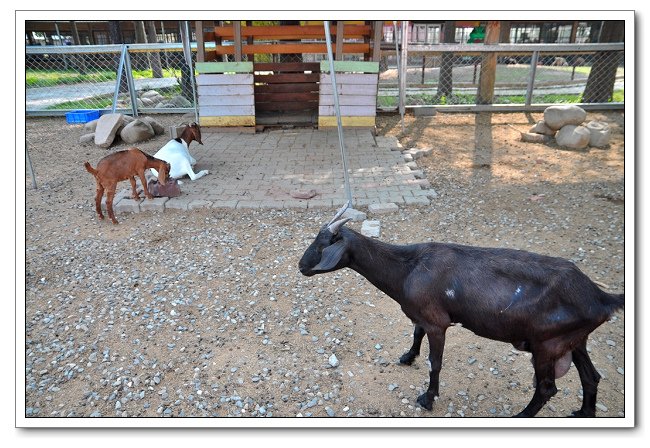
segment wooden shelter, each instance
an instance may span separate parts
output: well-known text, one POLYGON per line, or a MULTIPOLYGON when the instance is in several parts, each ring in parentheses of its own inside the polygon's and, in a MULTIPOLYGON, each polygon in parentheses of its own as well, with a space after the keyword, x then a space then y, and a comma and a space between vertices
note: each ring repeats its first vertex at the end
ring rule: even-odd
MULTIPOLYGON (((296 22, 299 24, 275 24, 235 21, 225 25, 206 26, 199 20, 195 24, 197 41, 197 65, 199 92, 198 104, 201 124, 205 126, 249 126, 291 123, 296 124, 316 124, 320 127, 337 126, 333 115, 332 90, 328 65, 320 62, 327 59, 324 22, 296 22)), ((339 93, 342 99, 341 109, 343 126, 375 127, 375 120, 381 37, 383 22, 340 22, 330 25, 339 93)))

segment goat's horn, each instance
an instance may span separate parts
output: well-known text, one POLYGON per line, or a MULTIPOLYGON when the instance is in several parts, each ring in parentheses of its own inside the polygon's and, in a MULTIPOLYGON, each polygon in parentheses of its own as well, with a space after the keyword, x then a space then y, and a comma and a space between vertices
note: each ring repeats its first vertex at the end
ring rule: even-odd
POLYGON ((328 225, 328 230, 334 235, 336 235, 341 227, 353 218, 344 218, 337 221, 328 225))
POLYGON ((329 222, 327 225, 330 226, 335 221, 342 216, 345 211, 350 207, 350 201, 348 200, 329 222))

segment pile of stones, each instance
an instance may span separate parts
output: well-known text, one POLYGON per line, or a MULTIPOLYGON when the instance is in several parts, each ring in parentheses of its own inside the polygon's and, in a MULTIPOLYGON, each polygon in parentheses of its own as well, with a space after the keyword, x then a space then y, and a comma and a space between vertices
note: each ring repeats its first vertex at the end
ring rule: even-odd
POLYGON ((582 149, 588 147, 605 148, 610 142, 610 129, 607 123, 599 121, 592 121, 585 123, 587 114, 585 110, 575 105, 559 105, 546 108, 544 112, 544 120, 539 121, 526 133, 521 134, 521 141, 539 143, 548 143, 555 139, 556 143, 561 147, 573 149, 582 149))
POLYGON ((109 148, 118 138, 125 143, 132 144, 148 140, 154 136, 163 134, 165 130, 163 126, 153 118, 144 116, 136 118, 126 115, 118 113, 100 115, 100 118, 89 122, 84 125, 84 133, 80 138, 80 143, 84 144, 93 143, 98 146, 104 148, 109 148))

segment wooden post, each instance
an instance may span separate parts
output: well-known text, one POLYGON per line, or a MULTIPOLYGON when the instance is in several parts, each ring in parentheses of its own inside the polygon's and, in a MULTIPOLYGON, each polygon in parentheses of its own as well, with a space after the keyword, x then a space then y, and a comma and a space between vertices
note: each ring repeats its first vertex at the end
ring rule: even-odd
MULTIPOLYGON (((482 57, 478 91, 477 98, 477 104, 493 104, 497 61, 497 57, 496 53, 485 53, 482 57)), ((484 41, 484 45, 492 45, 498 43, 499 37, 500 23, 497 21, 489 21, 486 28, 486 32, 484 41)))
POLYGON ((197 46, 197 62, 205 62, 205 46, 203 28, 203 21, 195 21, 195 27, 197 46))
POLYGON ((373 43, 372 52, 372 58, 371 58, 373 62, 379 62, 381 57, 381 43, 383 35, 383 21, 374 21, 373 25, 374 31, 373 43))
POLYGON ((234 41, 234 52, 235 62, 242 62, 242 50, 241 27, 241 22, 237 20, 238 21, 233 21, 234 41))
POLYGON ((579 23, 578 21, 574 21, 572 24, 572 28, 570 38, 569 43, 575 43, 577 32, 578 25, 579 23))
POLYGON ((336 41, 335 60, 339 61, 343 61, 343 49, 344 27, 344 21, 337 21, 336 26, 336 41))

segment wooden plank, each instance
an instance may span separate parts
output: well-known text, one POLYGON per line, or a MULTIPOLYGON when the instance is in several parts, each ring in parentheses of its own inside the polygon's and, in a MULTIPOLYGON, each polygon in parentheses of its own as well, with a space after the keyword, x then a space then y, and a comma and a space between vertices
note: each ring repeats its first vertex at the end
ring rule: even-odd
POLYGON ((241 25, 241 21, 233 21, 234 39, 234 50, 235 61, 238 62, 242 61, 242 46, 241 25))
POLYGON ((202 96, 199 96, 199 106, 216 106, 239 105, 255 105, 255 97, 252 95, 206 95, 202 96))
POLYGON ((254 71, 269 71, 292 72, 300 72, 309 71, 317 73, 320 72, 320 63, 316 62, 310 63, 298 63, 300 62, 293 63, 289 62, 275 63, 260 63, 256 62, 254 65, 254 71))
MULTIPOLYGON (((377 85, 378 81, 378 74, 346 73, 336 73, 336 80, 337 84, 356 84, 377 85)), ((320 83, 332 85, 331 75, 322 73, 320 75, 320 83)))
MULTIPOLYGON (((373 73, 379 73, 379 62, 365 61, 338 61, 334 61, 334 69, 336 73, 341 72, 350 72, 373 73)), ((329 61, 324 60, 321 61, 320 70, 323 73, 329 73, 329 61)), ((370 48, 369 44, 362 44, 365 45, 370 48)))
MULTIPOLYGON (((197 72, 201 74, 234 72, 235 73, 253 73, 253 62, 197 62, 195 65, 197 72)), ((217 54, 216 50, 214 54, 217 54)))
POLYGON ((203 29, 203 21, 195 21, 195 31, 197 43, 197 51, 196 62, 205 62, 205 45, 203 29))
MULTIPOLYGON (((366 106, 365 105, 376 107, 376 95, 339 95, 339 105, 350 105, 366 106)), ((319 95, 319 104, 325 106, 334 106, 334 95, 319 95)))
POLYGON ((294 102, 303 101, 314 101, 318 102, 320 96, 318 92, 298 92, 300 93, 292 92, 279 92, 275 93, 256 93, 254 98, 256 104, 262 102, 271 102, 276 101, 281 102, 296 101, 294 102))
POLYGON ((343 61, 343 49, 344 29, 344 25, 342 21, 337 21, 336 27, 335 44, 335 60, 339 61, 343 61))
POLYGON ((262 75, 258 74, 254 75, 254 81, 257 83, 317 83, 320 79, 321 74, 317 73, 308 74, 302 73, 289 73, 285 74, 262 75))
POLYGON ((301 83, 297 84, 293 84, 256 84, 254 87, 255 94, 265 93, 284 92, 314 92, 318 93, 319 89, 319 83, 301 83))
MULTIPOLYGON (((327 53, 326 43, 304 43, 302 44, 263 44, 243 45, 243 53, 250 54, 279 54, 302 53, 327 53)), ((344 43, 343 48, 343 53, 368 53, 370 46, 368 43, 344 43)), ((214 48, 218 55, 230 55, 234 54, 234 46, 230 45, 226 46, 221 45, 214 48)))
MULTIPOLYGON (((375 127, 375 117, 347 116, 342 116, 341 119, 342 126, 347 127, 375 127)), ((319 116, 318 121, 318 127, 337 127, 337 117, 319 116)))
POLYGON ((197 85, 252 85, 254 81, 254 77, 253 74, 200 74, 196 77, 197 85))
POLYGON ((251 105, 246 105, 238 106, 240 105, 218 106, 204 106, 199 103, 199 116, 210 116, 214 117, 219 116, 249 116, 255 114, 255 107, 251 105))
POLYGON ((284 111, 307 110, 314 110, 314 111, 318 108, 318 104, 317 100, 312 102, 282 102, 260 103, 256 103, 255 108, 258 111, 284 111))
POLYGON ((373 62, 379 62, 381 57, 381 43, 383 35, 383 23, 380 21, 374 21, 373 24, 373 44, 371 57, 373 62))
POLYGON ((199 116, 199 125, 208 127, 213 126, 255 126, 255 116, 199 116))
MULTIPOLYGON (((363 84, 365 85, 357 84, 341 84, 337 82, 337 90, 340 95, 377 95, 377 90, 378 88, 376 84, 363 84)), ((333 88, 330 80, 330 83, 319 83, 321 95, 333 95, 333 88)), ((337 80, 338 82, 338 75, 337 80)))
POLYGON ((199 98, 205 96, 228 95, 254 95, 254 90, 252 85, 211 85, 209 86, 197 86, 197 91, 199 98))
MULTIPOLYGON (((287 39, 324 39, 324 29, 323 25, 308 25, 304 26, 298 25, 284 25, 282 26, 260 26, 242 27, 241 31, 242 37, 253 37, 257 39, 265 39, 263 38, 278 40, 287 39)), ((361 38, 365 36, 369 36, 371 32, 370 26, 366 25, 344 25, 344 31, 346 38, 361 38)), ((221 26, 214 28, 214 33, 216 37, 230 39, 234 39, 234 31, 232 26, 221 26)), ((330 35, 336 35, 336 26, 330 25, 330 35)))
MULTIPOLYGON (((340 110, 341 116, 376 116, 376 106, 359 106, 349 105, 345 106, 341 105, 340 110)), ((336 116, 336 112, 334 106, 327 106, 319 105, 319 116, 336 116)))

